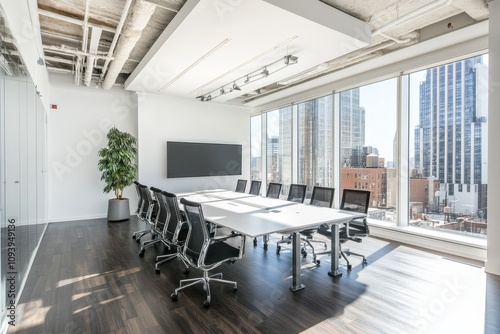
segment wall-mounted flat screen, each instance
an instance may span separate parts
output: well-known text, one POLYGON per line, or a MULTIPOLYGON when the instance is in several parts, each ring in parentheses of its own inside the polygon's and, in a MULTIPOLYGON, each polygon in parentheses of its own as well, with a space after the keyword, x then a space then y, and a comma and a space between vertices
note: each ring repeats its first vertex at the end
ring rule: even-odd
POLYGON ((197 143, 193 142, 179 142, 167 141, 167 178, 196 177, 207 176, 230 175, 241 175, 242 171, 242 145, 236 144, 197 143))

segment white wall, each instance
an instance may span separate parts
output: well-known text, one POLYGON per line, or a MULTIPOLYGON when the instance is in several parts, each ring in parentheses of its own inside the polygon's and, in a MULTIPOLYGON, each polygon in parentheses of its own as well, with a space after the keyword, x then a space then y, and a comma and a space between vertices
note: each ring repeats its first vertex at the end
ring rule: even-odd
POLYGON ((241 107, 219 104, 215 102, 201 102, 197 100, 140 93, 138 97, 139 133, 139 182, 149 186, 153 186, 173 193, 198 190, 223 188, 228 189, 234 189, 238 178, 250 179, 250 109, 241 107), (166 179, 166 145, 167 141, 182 141, 241 144, 243 152, 242 169, 242 176, 227 176, 166 179))
MULTIPOLYGON (((78 87, 73 84, 71 75, 51 75, 50 104, 57 104, 57 109, 48 109, 48 142, 49 200, 49 222, 107 217, 107 200, 114 197, 113 193, 107 194, 103 193, 104 182, 100 180, 100 173, 97 168, 98 159, 97 154, 98 150, 107 144, 106 134, 113 125, 122 131, 126 131, 137 137, 137 101, 136 94, 119 89, 106 90, 87 87, 78 87)), ((127 187, 124 192, 124 196, 130 199, 131 213, 135 212, 137 200, 136 190, 132 187, 127 187)))
POLYGON ((498 147, 494 144, 499 142, 500 138, 500 133, 494 130, 500 128, 500 114, 498 111, 500 107, 500 95, 497 91, 500 80, 500 0, 489 2, 489 11, 490 15, 489 26, 489 57, 490 61, 489 66, 489 107, 488 126, 491 130, 488 134, 488 140, 489 144, 488 151, 489 162, 488 167, 488 204, 487 259, 485 269, 489 273, 500 275, 500 207, 496 200, 500 198, 500 174, 497 169, 500 164, 500 156, 498 153, 498 147))

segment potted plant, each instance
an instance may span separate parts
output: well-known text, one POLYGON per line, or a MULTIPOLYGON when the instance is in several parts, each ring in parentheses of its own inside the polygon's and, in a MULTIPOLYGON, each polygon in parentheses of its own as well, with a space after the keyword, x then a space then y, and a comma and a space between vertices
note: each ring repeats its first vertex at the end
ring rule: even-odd
POLYGON ((98 152, 99 159, 98 164, 98 168, 101 173, 101 180, 105 181, 104 193, 108 193, 114 190, 115 198, 108 200, 108 221, 114 221, 124 220, 130 218, 130 208, 128 198, 123 198, 123 189, 127 186, 131 185, 136 178, 137 171, 137 167, 135 163, 137 149, 136 146, 136 138, 127 132, 123 132, 114 127, 109 130, 107 135, 108 145, 100 149, 98 152))

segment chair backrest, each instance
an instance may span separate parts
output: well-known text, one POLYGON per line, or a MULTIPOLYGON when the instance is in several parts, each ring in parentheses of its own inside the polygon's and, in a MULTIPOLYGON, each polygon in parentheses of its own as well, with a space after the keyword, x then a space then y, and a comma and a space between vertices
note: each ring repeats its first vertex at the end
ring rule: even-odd
POLYGON ((343 189, 343 194, 341 202, 340 209, 344 210, 353 211, 366 214, 368 212, 369 204, 370 192, 365 190, 349 189, 343 189))
POLYGON ((154 219, 155 229, 163 234, 165 227, 169 220, 170 213, 165 200, 163 197, 161 189, 154 187, 150 188, 154 195, 156 199, 157 203, 157 211, 156 216, 154 219))
POLYGON ((282 184, 278 183, 274 183, 273 182, 269 183, 266 195, 266 197, 275 198, 279 198, 281 190, 282 184))
POLYGON ((164 237, 173 243, 177 243, 180 241, 185 241, 179 239, 179 235, 181 227, 182 221, 182 216, 179 209, 177 197, 175 194, 164 191, 162 193, 163 198, 164 198, 170 213, 167 228, 164 232, 164 237))
POLYGON ((288 201, 299 203, 303 203, 305 197, 307 186, 308 185, 295 184, 291 184, 290 186, 289 193, 287 198, 287 202, 288 201))
POLYGON ((236 192, 243 193, 245 192, 247 180, 240 179, 237 181, 237 185, 235 191, 236 192))
POLYGON ((132 182, 134 183, 138 197, 138 199, 137 208, 135 213, 138 215, 140 214, 142 209, 143 201, 140 189, 141 184, 137 181, 132 182))
POLYGON ((331 208, 333 204, 333 203, 335 188, 323 187, 318 186, 314 186, 310 202, 311 206, 312 205, 331 208))
POLYGON ((205 221, 203 216, 201 204, 189 201, 182 197, 181 202, 184 206, 184 210, 189 226, 189 230, 184 247, 184 256, 194 265, 200 267, 203 261, 201 257, 202 250, 208 245, 209 237, 205 221))
POLYGON ((139 189, 140 195, 142 202, 141 208, 139 214, 138 214, 141 219, 148 219, 148 213, 150 209, 152 204, 152 200, 148 187, 145 185, 139 185, 139 189))
POLYGON ((254 195, 260 195, 260 191, 261 185, 262 182, 257 180, 252 180, 251 182, 250 191, 249 189, 249 194, 254 195))

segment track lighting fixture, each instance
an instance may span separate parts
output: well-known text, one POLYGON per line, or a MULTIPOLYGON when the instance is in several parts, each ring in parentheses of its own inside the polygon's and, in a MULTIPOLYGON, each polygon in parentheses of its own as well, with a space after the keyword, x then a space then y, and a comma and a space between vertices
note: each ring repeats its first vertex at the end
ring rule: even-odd
POLYGON ((233 81, 233 83, 228 83, 219 87, 218 88, 204 94, 197 96, 196 98, 204 102, 209 101, 222 95, 235 91, 241 91, 241 87, 267 77, 272 74, 290 65, 296 64, 298 61, 298 57, 291 55, 286 55, 285 57, 280 59, 257 70, 247 74, 233 81))

